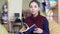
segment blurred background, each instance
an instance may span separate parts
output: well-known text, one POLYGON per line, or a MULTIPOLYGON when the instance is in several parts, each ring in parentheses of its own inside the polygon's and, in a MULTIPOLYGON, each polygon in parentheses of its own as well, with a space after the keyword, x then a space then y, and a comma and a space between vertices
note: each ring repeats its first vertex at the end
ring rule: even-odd
MULTIPOLYGON (((29 2, 32 0, 0 0, 0 24, 4 26, 3 27, 11 34, 15 34, 13 33, 17 32, 22 28, 23 24, 24 22, 25 24, 25 20, 23 20, 27 18, 26 17, 30 16, 29 7, 29 2)), ((40 3, 40 11, 41 15, 46 17, 48 20, 48 21, 51 20, 50 22, 53 21, 52 24, 54 22, 60 25, 60 4, 59 6, 60 0, 38 0, 40 3)))

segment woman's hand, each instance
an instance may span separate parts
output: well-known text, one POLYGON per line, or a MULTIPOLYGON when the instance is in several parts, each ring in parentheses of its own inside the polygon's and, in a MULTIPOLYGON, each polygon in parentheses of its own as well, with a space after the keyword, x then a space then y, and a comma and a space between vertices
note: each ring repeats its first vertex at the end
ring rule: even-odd
POLYGON ((43 33, 43 30, 40 28, 36 28, 34 32, 33 30, 33 33, 43 33))

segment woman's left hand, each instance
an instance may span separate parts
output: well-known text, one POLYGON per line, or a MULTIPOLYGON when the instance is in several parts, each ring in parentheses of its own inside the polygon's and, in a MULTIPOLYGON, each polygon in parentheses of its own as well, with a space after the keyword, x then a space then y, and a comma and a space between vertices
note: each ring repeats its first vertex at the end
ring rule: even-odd
POLYGON ((41 28, 37 28, 32 32, 35 33, 43 33, 43 30, 41 28))

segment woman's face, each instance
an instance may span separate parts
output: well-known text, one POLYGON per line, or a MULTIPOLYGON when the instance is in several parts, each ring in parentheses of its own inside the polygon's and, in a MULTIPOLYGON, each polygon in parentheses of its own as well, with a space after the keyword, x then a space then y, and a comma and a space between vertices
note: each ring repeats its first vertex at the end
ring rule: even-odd
POLYGON ((38 12, 40 8, 39 8, 37 3, 35 2, 33 2, 31 3, 29 8, 31 13, 34 14, 38 13, 38 12))

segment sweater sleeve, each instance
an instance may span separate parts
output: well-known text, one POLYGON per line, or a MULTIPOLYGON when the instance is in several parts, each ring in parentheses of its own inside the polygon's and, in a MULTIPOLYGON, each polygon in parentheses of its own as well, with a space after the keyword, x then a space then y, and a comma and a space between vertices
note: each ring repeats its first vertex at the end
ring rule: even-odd
POLYGON ((47 19, 45 17, 44 22, 44 26, 43 33, 41 34, 50 34, 49 31, 49 24, 47 19))

